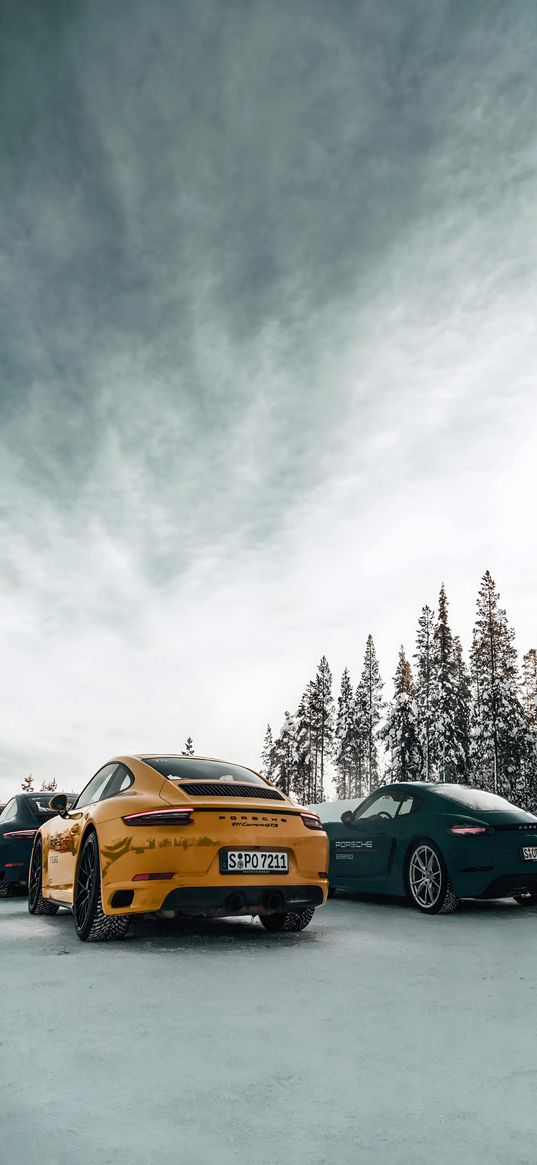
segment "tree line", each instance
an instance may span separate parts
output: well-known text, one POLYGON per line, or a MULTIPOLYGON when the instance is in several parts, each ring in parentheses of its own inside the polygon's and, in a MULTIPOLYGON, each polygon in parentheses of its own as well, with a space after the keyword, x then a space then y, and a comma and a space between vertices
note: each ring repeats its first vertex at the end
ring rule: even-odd
POLYGON ((325 799, 327 775, 333 773, 338 799, 362 797, 385 782, 419 780, 470 783, 503 796, 537 812, 537 650, 533 648, 524 654, 521 672, 518 667, 515 637, 491 574, 487 571, 480 583, 469 659, 465 659, 460 638, 451 631, 446 591, 442 584, 436 611, 425 605, 418 618, 415 649, 411 660, 400 647, 392 699, 384 702, 382 681, 373 638, 368 635, 362 670, 355 688, 347 667, 343 673, 337 701, 332 695, 332 676, 326 656, 322 656, 315 677, 307 686, 294 715, 286 710, 282 727, 276 738, 268 724, 261 757, 261 769, 266 778, 305 805, 325 799))

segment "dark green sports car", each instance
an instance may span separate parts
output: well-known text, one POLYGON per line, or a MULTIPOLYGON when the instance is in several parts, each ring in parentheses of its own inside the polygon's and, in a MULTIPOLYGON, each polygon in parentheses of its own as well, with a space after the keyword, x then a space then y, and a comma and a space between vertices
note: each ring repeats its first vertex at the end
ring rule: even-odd
POLYGON ((537 903, 537 817, 496 795, 464 785, 411 782, 383 786, 361 802, 355 810, 343 812, 341 822, 327 822, 323 824, 330 841, 329 879, 331 891, 341 890, 407 897, 414 906, 428 915, 453 911, 461 898, 493 898, 512 897, 524 904, 537 903))

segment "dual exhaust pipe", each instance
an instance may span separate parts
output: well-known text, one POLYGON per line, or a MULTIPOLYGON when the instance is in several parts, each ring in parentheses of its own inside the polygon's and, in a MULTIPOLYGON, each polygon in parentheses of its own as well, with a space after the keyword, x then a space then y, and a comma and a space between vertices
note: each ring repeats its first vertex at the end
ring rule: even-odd
MULTIPOLYGON (((261 902, 265 911, 273 913, 280 911, 284 908, 285 902, 284 896, 282 892, 277 890, 268 890, 263 896, 261 902)), ((238 913, 248 906, 245 894, 237 891, 230 894, 226 900, 226 906, 234 913, 238 913)))

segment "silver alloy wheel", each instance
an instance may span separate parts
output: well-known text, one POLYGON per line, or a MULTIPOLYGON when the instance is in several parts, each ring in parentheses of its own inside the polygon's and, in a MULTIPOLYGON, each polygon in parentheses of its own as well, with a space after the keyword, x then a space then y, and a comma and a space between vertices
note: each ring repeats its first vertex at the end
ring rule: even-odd
POLYGON ((409 884, 412 895, 416 902, 422 909, 430 910, 437 904, 442 888, 443 875, 439 859, 435 851, 429 845, 423 844, 414 849, 409 869, 409 884))

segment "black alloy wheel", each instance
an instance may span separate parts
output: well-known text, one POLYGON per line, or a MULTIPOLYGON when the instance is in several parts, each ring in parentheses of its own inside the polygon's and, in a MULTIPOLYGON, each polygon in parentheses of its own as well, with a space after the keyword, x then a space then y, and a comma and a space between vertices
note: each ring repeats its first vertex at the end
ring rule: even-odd
POLYGON ((44 898, 42 892, 42 843, 39 837, 34 846, 31 859, 28 893, 28 909, 31 914, 52 916, 58 912, 59 906, 44 898))
POLYGON ((283 913, 279 913, 260 915, 260 922, 266 930, 272 933, 289 932, 297 932, 301 931, 307 927, 314 915, 314 908, 306 908, 300 911, 290 911, 283 913))
POLYGON ((82 941, 96 942, 116 940, 125 937, 129 923, 129 916, 109 916, 104 913, 102 905, 100 867, 97 835, 92 831, 86 837, 83 844, 73 900, 73 914, 76 933, 82 941))
POLYGON ((0 882, 0 898, 8 898, 10 891, 10 883, 6 882, 0 882))
POLYGON ((453 912, 459 904, 459 900, 452 887, 443 857, 435 845, 429 839, 423 839, 413 845, 408 857, 406 876, 408 897, 411 903, 420 911, 427 914, 443 914, 453 912))

